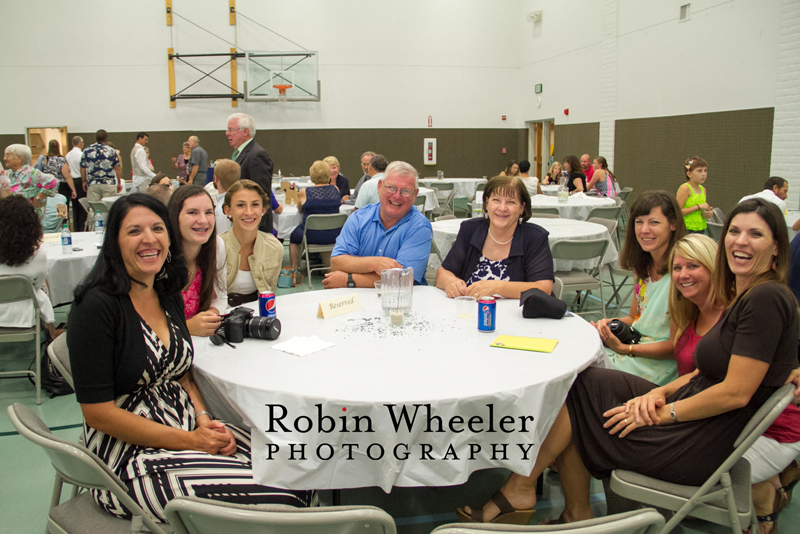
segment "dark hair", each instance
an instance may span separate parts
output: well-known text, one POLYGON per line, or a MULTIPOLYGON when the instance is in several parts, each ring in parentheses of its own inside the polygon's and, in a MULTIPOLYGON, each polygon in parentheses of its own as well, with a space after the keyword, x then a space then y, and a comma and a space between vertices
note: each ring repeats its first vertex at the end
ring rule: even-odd
POLYGON ((149 134, 144 132, 141 132, 137 134, 137 141, 145 137, 149 137, 149 134))
POLYGON ((637 277, 645 279, 649 277, 650 269, 653 264, 652 255, 642 249, 636 236, 635 223, 637 218, 648 215, 655 208, 659 208, 670 224, 675 227, 658 271, 662 275, 667 273, 669 267, 667 259, 675 243, 687 233, 682 212, 674 195, 666 191, 647 191, 637 197, 630 209, 630 213, 626 230, 626 236, 620 262, 623 268, 634 271, 637 277))
POLYGON ((688 174, 692 171, 697 168, 707 168, 708 166, 707 162, 703 159, 699 157, 693 157, 685 160, 684 165, 684 173, 686 181, 690 180, 688 174))
POLYGON ((781 177, 776 176, 772 176, 766 181, 764 185, 764 189, 772 190, 776 185, 779 189, 783 188, 787 181, 781 177))
POLYGON ((725 221, 716 259, 717 268, 715 274, 713 284, 716 299, 728 306, 743 295, 737 295, 735 276, 731 271, 728 263, 725 239, 732 221, 736 215, 744 213, 756 213, 766 224, 772 233, 772 238, 776 241, 778 253, 771 269, 756 276, 748 289, 760 284, 771 282, 776 282, 785 287, 788 281, 791 261, 791 255, 787 229, 784 217, 777 205, 759 198, 753 198, 740 203, 732 210, 725 221))
POLYGON ((101 129, 96 132, 96 140, 98 143, 102 143, 106 142, 108 138, 108 134, 106 130, 102 129, 101 129))
MULTIPOLYGON (((197 270, 202 272, 202 280, 199 295, 199 312, 208 310, 213 296, 214 284, 217 272, 216 244, 216 223, 207 240, 201 247, 195 262, 197 270)), ((178 235, 178 243, 182 252, 182 234, 180 229, 179 216, 184 204, 187 199, 197 196, 204 195, 208 198, 210 205, 213 211, 214 203, 208 192, 202 187, 190 184, 179 188, 172 195, 168 207, 170 222, 178 235)))
POLYGON ((523 160, 519 162, 519 169, 520 173, 526 173, 530 170, 531 166, 530 162, 526 160, 523 160))
MULTIPOLYGON (((611 179, 612 183, 616 183, 616 179, 614 175, 608 167, 607 159, 601 156, 597 156, 599 157, 593 159, 598 162, 602 170, 604 170, 611 179)), ((608 190, 610 191, 613 190, 613 187, 608 190)))
POLYGON ((516 165, 518 166, 518 173, 520 172, 519 169, 519 165, 515 160, 511 160, 504 171, 505 175, 510 176, 516 176, 510 174, 513 166, 516 165))
POLYGON ((582 167, 581 167, 579 159, 574 155, 567 155, 563 160, 564 163, 568 163, 570 166, 570 174, 578 172, 581 172, 582 167))
POLYGON ((21 196, 14 194, 0 200, 0 263, 12 267, 23 265, 34 255, 40 244, 43 236, 42 226, 36 211, 28 200, 21 196))
POLYGON ((530 195, 523 181, 515 176, 495 176, 489 180, 485 187, 483 194, 483 209, 484 213, 488 213, 488 201, 493 194, 509 196, 515 198, 524 204, 523 212, 521 217, 523 223, 529 220, 531 216, 531 202, 530 195))
POLYGON ((180 237, 170 223, 169 214, 165 205, 153 197, 142 193, 133 193, 122 197, 112 204, 105 222, 106 230, 102 247, 94 266, 88 274, 76 288, 74 294, 75 304, 79 303, 88 291, 97 288, 112 295, 122 295, 130 292, 132 280, 139 284, 143 282, 132 279, 126 269, 119 244, 119 235, 123 221, 132 208, 141 206, 151 211, 164 221, 170 240, 169 252, 172 258, 163 264, 161 271, 156 275, 154 286, 159 295, 178 292, 187 284, 188 273, 179 242, 180 237))
POLYGON ((51 139, 48 144, 48 151, 47 156, 61 156, 59 141, 55 139, 51 139))
POLYGON ((385 171, 389 163, 387 159, 384 155, 380 154, 374 154, 370 160, 370 164, 376 171, 380 173, 385 171))

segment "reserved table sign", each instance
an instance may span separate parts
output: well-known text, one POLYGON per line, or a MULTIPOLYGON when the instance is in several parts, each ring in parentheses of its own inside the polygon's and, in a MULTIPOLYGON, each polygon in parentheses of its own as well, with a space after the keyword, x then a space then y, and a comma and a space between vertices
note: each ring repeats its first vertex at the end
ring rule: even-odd
POLYGON ((317 316, 326 319, 334 317, 362 309, 361 308, 360 302, 358 294, 353 294, 320 302, 319 304, 317 316))

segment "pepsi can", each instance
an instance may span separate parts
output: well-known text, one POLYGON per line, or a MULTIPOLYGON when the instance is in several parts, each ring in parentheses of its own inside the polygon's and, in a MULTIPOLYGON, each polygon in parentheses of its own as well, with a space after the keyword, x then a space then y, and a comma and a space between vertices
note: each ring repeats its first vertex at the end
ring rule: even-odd
POLYGON ((494 332, 496 327, 496 305, 495 298, 490 296, 486 296, 478 298, 478 330, 481 332, 494 332))
POLYGON ((273 318, 277 318, 276 307, 276 298, 274 292, 259 292, 259 313, 261 317, 273 318))

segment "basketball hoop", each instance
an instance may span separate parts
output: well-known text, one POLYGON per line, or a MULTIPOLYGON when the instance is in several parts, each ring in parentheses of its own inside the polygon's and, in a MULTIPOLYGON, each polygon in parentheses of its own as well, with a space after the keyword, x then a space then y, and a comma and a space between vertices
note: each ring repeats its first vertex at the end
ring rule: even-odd
POLYGON ((294 86, 287 84, 280 84, 276 85, 273 85, 273 87, 279 90, 278 99, 279 102, 287 102, 287 97, 286 90, 291 88, 294 86))

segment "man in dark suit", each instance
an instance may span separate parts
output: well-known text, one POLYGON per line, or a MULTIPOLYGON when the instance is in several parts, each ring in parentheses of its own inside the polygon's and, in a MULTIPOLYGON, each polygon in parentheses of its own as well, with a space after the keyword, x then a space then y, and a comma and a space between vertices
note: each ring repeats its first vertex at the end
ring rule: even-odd
MULTIPOLYGON (((231 159, 239 164, 241 168, 241 180, 250 180, 258 184, 271 199, 273 164, 267 152, 253 139, 256 132, 253 118, 243 113, 234 113, 228 119, 226 135, 231 146, 235 149, 231 159)), ((268 233, 272 233, 272 209, 268 202, 266 211, 259 226, 259 230, 268 233)))

